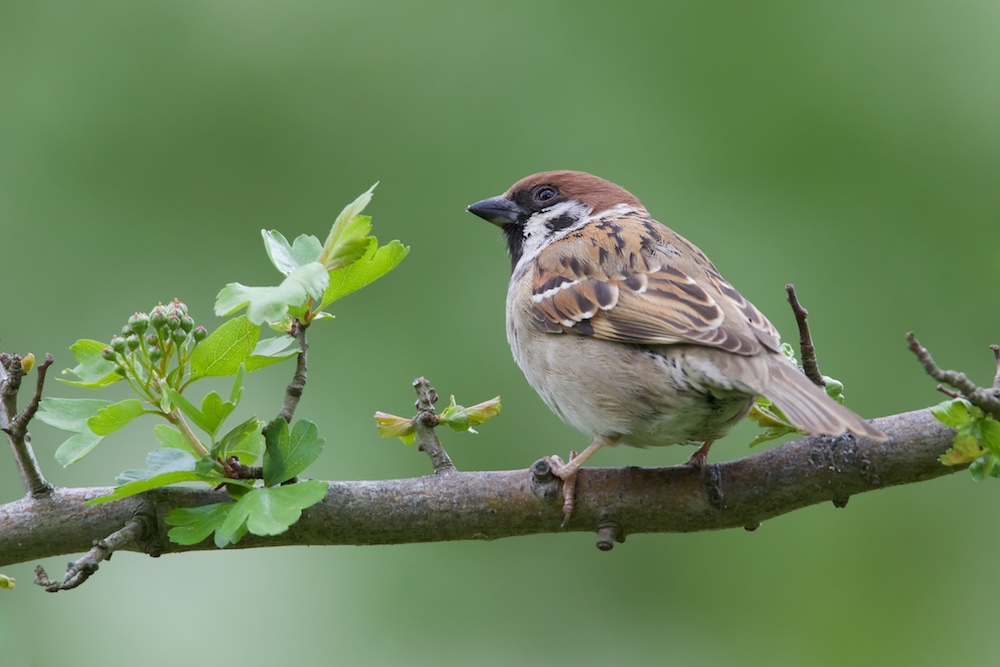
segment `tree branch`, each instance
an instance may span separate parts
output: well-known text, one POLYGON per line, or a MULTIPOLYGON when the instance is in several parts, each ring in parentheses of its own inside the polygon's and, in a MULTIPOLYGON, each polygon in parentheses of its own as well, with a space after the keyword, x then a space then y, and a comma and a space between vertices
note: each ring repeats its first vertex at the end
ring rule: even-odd
POLYGON ((994 379, 993 386, 989 389, 980 388, 967 377, 965 373, 942 369, 935 363, 928 350, 921 345, 914 333, 910 332, 907 336, 908 347, 920 361, 928 375, 938 381, 949 385, 959 391, 953 392, 939 385, 938 390, 954 398, 964 398, 984 411, 996 420, 1000 421, 1000 347, 990 346, 997 360, 997 373, 994 379))
POLYGON ((286 423, 291 424, 295 411, 303 393, 307 379, 307 361, 308 343, 306 337, 306 331, 307 327, 300 322, 296 322, 293 334, 299 345, 299 353, 297 357, 296 370, 286 389, 283 407, 276 417, 284 419, 286 423))
POLYGON ((17 399, 22 379, 25 374, 22 358, 17 355, 2 354, 0 358, 0 403, 0 430, 7 434, 26 492, 36 498, 46 496, 53 490, 53 486, 46 481, 32 449, 28 425, 38 409, 41 400, 47 368, 54 362, 51 354, 46 354, 45 361, 38 365, 35 393, 23 411, 18 414, 17 407, 17 399))
POLYGON ((101 561, 110 559, 114 552, 134 543, 140 543, 145 537, 155 532, 155 522, 149 512, 140 510, 134 511, 132 517, 126 522, 125 526, 103 539, 93 541, 93 548, 80 558, 68 564, 66 575, 62 581, 51 580, 41 565, 35 568, 35 584, 44 587, 49 593, 76 588, 83 583, 98 570, 101 561))
POLYGON ((437 392, 425 378, 421 377, 414 380, 413 385, 417 395, 415 406, 418 411, 412 422, 419 441, 418 450, 427 453, 431 460, 435 474, 455 471, 456 467, 437 437, 434 429, 438 424, 438 418, 434 406, 439 398, 437 392))
MULTIPOLYGON (((734 461, 707 464, 703 474, 682 466, 652 469, 630 467, 621 469, 583 468, 579 473, 574 514, 567 528, 571 531, 596 531, 598 548, 607 549, 630 534, 753 528, 768 519, 809 505, 832 501, 840 507, 854 494, 945 476, 961 469, 942 465, 937 458, 951 446, 954 431, 935 420, 928 409, 877 419, 874 424, 890 437, 885 443, 850 437, 811 436, 734 461)), ((234 548, 293 545, 389 544, 510 537, 531 534, 560 532, 562 502, 558 480, 525 469, 509 471, 461 472, 398 480, 333 482, 324 501, 304 511, 301 520, 283 534, 268 539, 247 535, 234 548)), ((94 538, 113 534, 132 519, 138 504, 147 503, 155 528, 149 541, 124 544, 117 548, 156 554, 215 549, 211 539, 190 547, 169 542, 163 518, 171 508, 205 505, 229 499, 223 491, 175 487, 156 489, 136 497, 101 505, 85 505, 81 502, 111 492, 108 487, 56 490, 49 498, 25 498, 0 507, 0 566, 90 549, 94 538)))

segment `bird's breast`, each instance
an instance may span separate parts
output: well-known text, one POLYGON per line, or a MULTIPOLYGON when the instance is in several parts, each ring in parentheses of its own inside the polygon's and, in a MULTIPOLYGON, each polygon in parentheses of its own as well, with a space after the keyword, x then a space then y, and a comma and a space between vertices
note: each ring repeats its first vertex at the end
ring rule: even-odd
POLYGON ((599 435, 617 437, 622 445, 649 446, 700 442, 720 437, 747 413, 754 396, 716 385, 701 360, 696 346, 679 345, 651 347, 618 343, 569 333, 556 334, 540 331, 533 321, 527 296, 528 286, 512 282, 507 311, 507 336, 514 357, 529 383, 549 407, 568 424, 592 437, 599 435))

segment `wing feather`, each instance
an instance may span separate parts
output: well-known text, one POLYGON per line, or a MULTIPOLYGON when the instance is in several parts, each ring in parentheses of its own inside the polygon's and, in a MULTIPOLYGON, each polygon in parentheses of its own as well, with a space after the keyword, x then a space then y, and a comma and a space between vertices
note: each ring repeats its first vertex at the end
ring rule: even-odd
POLYGON ((639 213, 600 218, 540 252, 532 278, 534 317, 541 330, 591 336, 626 343, 651 345, 683 343, 706 345, 742 355, 755 355, 765 348, 776 352, 780 341, 772 324, 722 277, 704 254, 682 237, 639 213))

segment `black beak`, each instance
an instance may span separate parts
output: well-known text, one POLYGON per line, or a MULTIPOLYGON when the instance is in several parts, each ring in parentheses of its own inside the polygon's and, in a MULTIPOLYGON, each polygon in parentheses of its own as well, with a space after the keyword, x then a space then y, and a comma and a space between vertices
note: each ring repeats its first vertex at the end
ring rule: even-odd
POLYGON ((498 196, 480 201, 467 207, 468 211, 500 227, 517 222, 522 212, 518 205, 503 196, 498 196))

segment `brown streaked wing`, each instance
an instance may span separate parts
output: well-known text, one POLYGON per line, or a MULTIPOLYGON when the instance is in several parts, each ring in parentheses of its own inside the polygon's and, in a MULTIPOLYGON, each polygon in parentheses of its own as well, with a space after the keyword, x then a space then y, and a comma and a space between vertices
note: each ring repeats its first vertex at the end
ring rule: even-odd
POLYGON ((773 328, 761 314, 717 274, 712 264, 687 271, 680 269, 678 260, 659 249, 671 242, 669 230, 656 223, 657 238, 649 239, 651 225, 631 219, 618 218, 613 225, 588 226, 587 233, 600 232, 596 243, 582 243, 579 232, 553 244, 538 256, 533 276, 534 316, 541 330, 551 332, 560 331, 626 343, 649 344, 691 343, 720 348, 741 355, 758 354, 764 346, 773 349, 777 346, 773 328))
POLYGON ((757 340, 770 350, 776 352, 780 352, 780 337, 775 327, 752 303, 747 300, 730 284, 721 277, 716 271, 709 277, 717 288, 746 318, 757 340))

